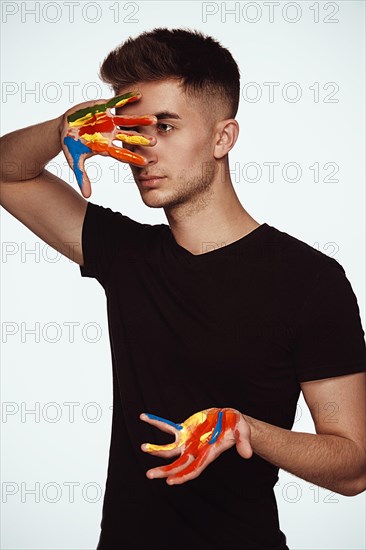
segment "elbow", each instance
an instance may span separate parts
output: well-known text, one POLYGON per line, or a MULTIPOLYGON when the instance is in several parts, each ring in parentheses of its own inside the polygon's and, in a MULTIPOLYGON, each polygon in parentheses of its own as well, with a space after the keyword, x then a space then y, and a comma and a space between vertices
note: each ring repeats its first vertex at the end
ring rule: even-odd
POLYGON ((345 490, 340 491, 340 492, 343 496, 352 497, 362 493, 366 490, 366 472, 365 472, 362 477, 359 478, 355 480, 344 489, 345 490))
POLYGON ((347 483, 344 484, 345 490, 341 492, 342 495, 351 497, 356 496, 366 491, 366 457, 365 448, 363 445, 361 452, 353 461, 353 465, 352 469, 353 473, 353 477, 348 479, 347 483))

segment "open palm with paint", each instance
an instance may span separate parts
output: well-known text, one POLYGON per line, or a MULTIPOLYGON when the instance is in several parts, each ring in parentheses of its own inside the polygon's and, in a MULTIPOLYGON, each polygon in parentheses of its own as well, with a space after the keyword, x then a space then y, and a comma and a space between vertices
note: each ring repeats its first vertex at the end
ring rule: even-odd
POLYGON ((182 423, 178 424, 152 414, 144 413, 140 415, 140 419, 158 428, 175 436, 175 442, 163 445, 157 445, 145 443, 140 446, 142 451, 161 457, 169 458, 180 455, 178 459, 168 465, 147 470, 146 474, 149 479, 158 478, 167 478, 166 482, 170 485, 181 484, 198 477, 205 468, 222 453, 236 444, 237 453, 244 458, 250 458, 253 453, 250 441, 250 428, 244 417, 238 410, 230 408, 211 408, 195 413, 182 423))
POLYGON ((85 102, 73 107, 64 114, 61 132, 61 142, 63 150, 70 167, 74 172, 83 196, 87 199, 91 194, 91 185, 84 166, 85 160, 94 155, 110 156, 124 162, 143 167, 148 162, 144 157, 114 143, 116 140, 130 144, 149 146, 155 145, 156 141, 155 137, 145 135, 132 131, 120 130, 119 126, 128 127, 153 125, 157 123, 156 117, 152 115, 134 116, 118 116, 112 113, 112 109, 121 107, 127 103, 136 101, 141 98, 141 93, 136 91, 113 97, 109 100, 101 100, 85 102))

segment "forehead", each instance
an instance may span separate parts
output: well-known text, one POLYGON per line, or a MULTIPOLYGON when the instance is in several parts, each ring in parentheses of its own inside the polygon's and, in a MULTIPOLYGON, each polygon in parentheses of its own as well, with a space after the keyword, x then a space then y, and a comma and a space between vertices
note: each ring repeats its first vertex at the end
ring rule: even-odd
POLYGON ((178 81, 172 80, 164 80, 156 82, 138 82, 126 88, 119 89, 117 95, 136 90, 140 91, 142 95, 141 99, 135 102, 129 103, 122 107, 116 109, 116 115, 132 115, 155 114, 163 112, 168 112, 175 113, 183 120, 188 116, 199 116, 199 106, 197 99, 193 99, 187 96, 180 86, 178 81))

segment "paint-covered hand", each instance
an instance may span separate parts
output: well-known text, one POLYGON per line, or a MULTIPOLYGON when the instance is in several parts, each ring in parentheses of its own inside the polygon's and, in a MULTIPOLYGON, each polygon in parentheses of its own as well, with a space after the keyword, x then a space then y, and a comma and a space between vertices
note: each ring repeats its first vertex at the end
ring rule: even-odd
POLYGON ((163 431, 173 434, 176 442, 164 445, 156 445, 145 443, 141 445, 141 450, 157 456, 168 458, 180 455, 178 459, 169 465, 151 469, 146 472, 148 479, 167 477, 166 481, 169 485, 180 484, 198 477, 205 468, 218 457, 221 453, 235 445, 238 453, 244 458, 250 458, 253 453, 250 441, 250 427, 240 412, 231 408, 211 408, 195 413, 179 425, 160 417, 146 413, 140 414, 140 419, 159 428, 163 431))
POLYGON ((115 145, 112 141, 117 140, 128 144, 148 146, 155 145, 156 141, 155 137, 144 135, 133 131, 121 130, 119 126, 128 127, 152 125, 157 123, 156 117, 152 115, 134 116, 118 116, 111 113, 111 109, 119 108, 128 103, 140 100, 141 92, 130 92, 107 100, 90 101, 75 106, 64 114, 61 131, 61 145, 69 165, 74 172, 79 186, 84 197, 88 198, 91 194, 91 187, 89 179, 84 168, 85 159, 95 155, 111 156, 121 161, 143 167, 148 161, 142 156, 122 147, 115 145))

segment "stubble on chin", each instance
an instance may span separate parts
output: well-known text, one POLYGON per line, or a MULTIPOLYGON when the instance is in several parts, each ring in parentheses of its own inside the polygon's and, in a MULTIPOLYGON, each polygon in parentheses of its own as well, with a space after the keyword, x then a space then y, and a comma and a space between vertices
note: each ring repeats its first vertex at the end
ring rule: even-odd
POLYGON ((177 220, 186 218, 202 210, 204 210, 213 199, 214 193, 213 182, 211 178, 196 177, 184 182, 179 183, 178 187, 175 187, 173 193, 169 193, 169 195, 161 198, 160 205, 166 212, 172 214, 177 220))

